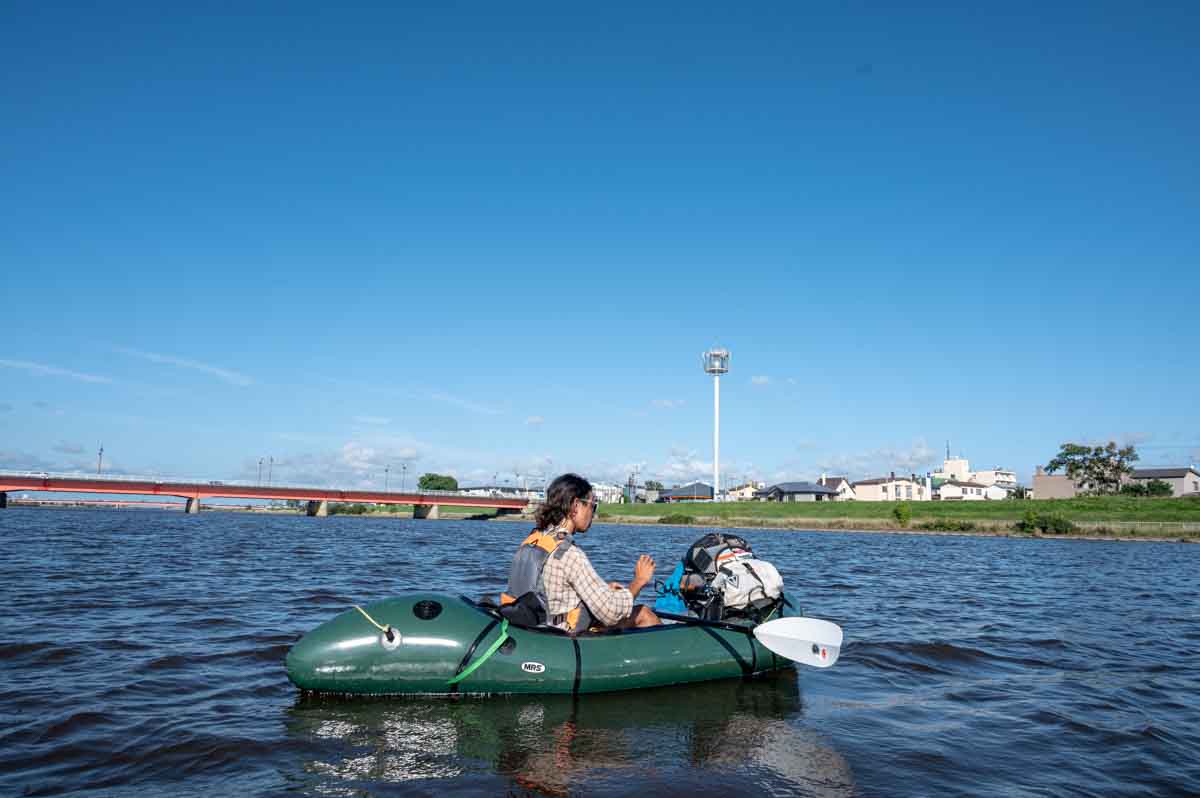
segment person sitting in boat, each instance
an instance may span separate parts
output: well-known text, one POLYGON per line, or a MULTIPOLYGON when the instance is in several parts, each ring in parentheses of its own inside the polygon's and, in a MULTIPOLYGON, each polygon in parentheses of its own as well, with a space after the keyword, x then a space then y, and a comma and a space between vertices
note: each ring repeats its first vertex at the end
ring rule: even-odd
POLYGON ((502 596, 502 603, 511 603, 532 592, 545 609, 545 623, 573 633, 593 629, 657 626, 661 621, 648 606, 634 604, 639 592, 654 579, 655 561, 648 555, 642 554, 635 565, 633 580, 626 586, 616 582, 607 583, 597 574, 585 552, 574 541, 574 535, 585 533, 592 524, 597 504, 590 482, 578 475, 567 473, 556 478, 547 489, 546 499, 535 515, 536 528, 525 540, 514 557, 508 592, 502 596))

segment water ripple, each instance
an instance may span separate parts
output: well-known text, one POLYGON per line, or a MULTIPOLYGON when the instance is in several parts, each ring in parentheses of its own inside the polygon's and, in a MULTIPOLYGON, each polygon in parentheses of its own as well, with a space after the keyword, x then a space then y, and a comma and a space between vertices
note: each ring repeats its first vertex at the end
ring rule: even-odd
MULTIPOLYGON (((584 794, 945 795, 1167 795, 1200 793, 1200 724, 1192 698, 1200 692, 1200 620, 1196 546, 743 530, 761 556, 777 564, 798 606, 843 625, 848 641, 836 668, 608 696, 345 700, 300 697, 286 680, 282 660, 300 634, 353 605, 424 587, 476 595, 503 590, 508 560, 529 524, 330 517, 10 509, 0 512, 0 590, 7 610, 0 625, 0 794, 50 795, 373 794, 584 794)), ((701 529, 598 526, 580 541, 603 577, 628 582, 637 552, 653 553, 663 579, 701 529)))

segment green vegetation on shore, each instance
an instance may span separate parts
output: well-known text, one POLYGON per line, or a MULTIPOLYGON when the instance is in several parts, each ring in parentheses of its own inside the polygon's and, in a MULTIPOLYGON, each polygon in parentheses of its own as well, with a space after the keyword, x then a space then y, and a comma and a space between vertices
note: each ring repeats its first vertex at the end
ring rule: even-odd
MULTIPOLYGON (((340 503, 330 502, 328 506, 329 515, 399 515, 405 517, 411 516, 413 511, 413 504, 380 504, 374 505, 363 503, 340 503)), ((448 505, 439 505, 439 516, 446 517, 490 518, 498 514, 497 508, 448 505)))
POLYGON ((905 502, 910 512, 896 515, 896 502, 756 502, 664 504, 601 504, 598 520, 617 523, 670 523, 670 515, 692 516, 698 525, 749 527, 759 526, 828 529, 907 529, 931 531, 995 532, 1183 537, 1200 537, 1200 500, 1119 496, 1100 496, 1058 500, 963 502, 905 502))

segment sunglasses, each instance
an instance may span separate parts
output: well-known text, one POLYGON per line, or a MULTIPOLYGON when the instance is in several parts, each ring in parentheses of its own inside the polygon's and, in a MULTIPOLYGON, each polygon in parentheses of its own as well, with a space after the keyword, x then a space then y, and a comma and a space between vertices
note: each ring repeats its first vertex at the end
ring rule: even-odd
POLYGON ((598 505, 598 500, 594 497, 589 501, 579 500, 582 506, 589 507, 594 512, 598 505))

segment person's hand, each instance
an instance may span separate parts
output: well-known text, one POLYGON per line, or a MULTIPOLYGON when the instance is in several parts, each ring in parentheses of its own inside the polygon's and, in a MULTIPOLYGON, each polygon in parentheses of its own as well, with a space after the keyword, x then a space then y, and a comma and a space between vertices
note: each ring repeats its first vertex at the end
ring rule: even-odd
POLYGON ((655 569, 655 561, 648 555, 642 554, 635 565, 634 578, 629 587, 630 592, 636 597, 639 591, 653 580, 655 569))
POLYGON ((639 558, 635 567, 635 572, 634 581, 639 581, 645 584, 650 582, 653 578, 655 570, 655 560, 649 555, 643 554, 639 558))

